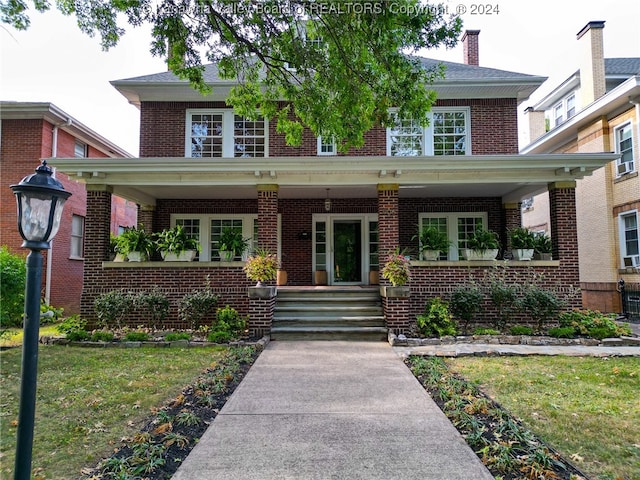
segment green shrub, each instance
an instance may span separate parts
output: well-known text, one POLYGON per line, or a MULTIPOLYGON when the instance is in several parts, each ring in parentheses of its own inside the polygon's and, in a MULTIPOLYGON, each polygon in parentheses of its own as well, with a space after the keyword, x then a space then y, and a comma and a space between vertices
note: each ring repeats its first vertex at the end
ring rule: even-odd
POLYGON ((575 335, 575 331, 573 327, 555 327, 548 330, 548 335, 555 338, 573 338, 575 335))
POLYGON ((515 285, 506 283, 502 278, 492 278, 489 287, 489 297, 497 311, 497 315, 493 323, 494 328, 498 330, 503 330, 509 322, 510 323, 512 314, 518 310, 518 304, 519 288, 515 285))
POLYGON ((134 307, 142 312, 143 316, 149 319, 148 327, 155 329, 158 329, 167 317, 169 313, 169 301, 166 295, 155 285, 150 291, 142 291, 134 298, 134 307))
POLYGON ((456 335, 456 326, 449 310, 448 304, 442 301, 439 297, 435 297, 427 302, 425 308, 425 313, 416 317, 417 326, 420 334, 426 337, 438 337, 456 335))
POLYGON ((130 331, 132 332, 127 332, 124 337, 124 340, 127 341, 132 342, 145 341, 149 340, 149 334, 145 332, 137 331, 130 331))
POLYGON ((0 246, 0 328, 17 327, 22 326, 24 310, 24 298, 26 278, 26 268, 25 257, 20 255, 14 254, 9 251, 7 246, 0 246))
POLYGON ((498 330, 490 328, 478 328, 473 331, 473 335, 500 335, 501 332, 498 330))
POLYGON ((41 312, 40 323, 41 325, 58 322, 62 317, 65 308, 57 308, 51 305, 47 305, 43 302, 40 307, 40 314, 41 312))
POLYGON ((71 336, 72 337, 82 336, 83 333, 87 336, 84 338, 89 338, 89 334, 86 330, 87 321, 83 319, 78 315, 73 315, 66 318, 60 323, 56 326, 56 330, 60 333, 64 335, 68 339, 72 340, 71 336))
POLYGON ((542 288, 534 284, 525 287, 520 304, 523 311, 530 316, 537 326, 537 331, 542 332, 544 328, 544 323, 552 319, 558 312, 562 305, 562 301, 552 291, 542 288))
POLYGON ((450 304, 453 315, 462 321, 463 331, 466 335, 470 323, 481 309, 482 305, 483 296, 479 288, 474 285, 464 285, 456 288, 452 294, 450 304))
POLYGON ((70 341, 83 341, 87 340, 91 337, 90 336, 89 332, 83 330, 79 330, 77 331, 73 331, 66 334, 66 338, 70 341))
POLYGON ((509 330, 511 335, 532 335, 534 330, 530 327, 521 325, 513 325, 509 330))
POLYGON ((598 339, 618 337, 632 334, 628 325, 619 325, 614 321, 613 316, 605 315, 598 311, 573 309, 571 312, 563 312, 559 317, 559 323, 561 327, 572 327, 577 334, 587 336, 598 339))
POLYGON ((216 321, 214 325, 212 325, 212 330, 218 330, 217 326, 221 324, 226 325, 229 331, 235 336, 241 335, 244 331, 246 327, 246 320, 240 316, 236 310, 228 305, 223 308, 218 308, 216 312, 216 321))
POLYGON ((168 333, 165 337, 165 341, 171 342, 174 341, 185 340, 189 340, 191 339, 191 335, 189 333, 185 332, 171 332, 173 333, 168 333))
POLYGON ((123 319, 131 312, 134 306, 134 296, 119 290, 114 290, 97 296, 94 302, 94 307, 100 326, 111 328, 121 328, 123 319))
POLYGON ((115 336, 112 332, 103 330, 96 330, 98 331, 94 331, 91 335, 91 340, 94 341, 99 342, 97 341, 106 342, 111 342, 113 341, 115 336))
POLYGON ((209 342, 218 343, 228 343, 232 338, 231 333, 227 330, 222 329, 220 330, 212 331, 208 334, 207 339, 209 342))
POLYGON ((193 330, 196 330, 206 317, 214 313, 219 298, 211 291, 208 278, 204 289, 194 291, 185 295, 179 302, 178 313, 180 320, 190 325, 193 330))

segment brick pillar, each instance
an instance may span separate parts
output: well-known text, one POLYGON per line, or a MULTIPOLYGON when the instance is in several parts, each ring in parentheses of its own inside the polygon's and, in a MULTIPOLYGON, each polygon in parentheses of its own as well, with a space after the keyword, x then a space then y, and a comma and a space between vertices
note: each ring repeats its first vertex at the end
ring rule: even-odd
POLYGON ((385 257, 399 247, 399 222, 398 218, 399 212, 399 186, 396 184, 378 184, 378 218, 379 240, 379 247, 380 263, 384 262, 385 257))
POLYGON ((277 253, 278 245, 277 227, 278 223, 278 185, 257 185, 258 195, 258 244, 259 248, 265 249, 272 253, 277 253))
POLYGON ((155 210, 155 205, 138 205, 137 221, 138 227, 143 226, 145 232, 150 234, 154 232, 155 224, 154 220, 155 210))
POLYGON ((383 313, 385 318, 385 325, 388 330, 391 331, 397 335, 407 333, 409 329, 410 301, 410 297, 392 297, 382 296, 383 313))
MULTIPOLYGON (((558 276, 564 286, 580 286, 576 207, 575 192, 576 183, 572 181, 550 183, 548 187, 549 191, 552 255, 553 259, 560 261, 560 267, 558 271, 558 276)), ((578 297, 572 305, 568 305, 569 308, 581 306, 581 301, 578 297)))
POLYGON ((102 275, 102 262, 109 259, 110 226, 111 216, 112 192, 109 186, 87 185, 87 201, 85 223, 85 234, 83 288, 81 299, 81 314, 83 318, 90 319, 95 317, 93 306, 94 295, 88 293, 100 282, 102 275))
POLYGON ((504 223, 506 231, 506 238, 503 239, 502 245, 505 245, 507 250, 512 250, 511 241, 509 233, 511 229, 517 228, 522 226, 521 203, 504 203, 503 206, 504 223))
POLYGON ((248 291, 249 301, 249 316, 248 327, 251 336, 262 336, 270 334, 272 325, 276 301, 276 287, 270 286, 266 287, 249 287, 248 291))

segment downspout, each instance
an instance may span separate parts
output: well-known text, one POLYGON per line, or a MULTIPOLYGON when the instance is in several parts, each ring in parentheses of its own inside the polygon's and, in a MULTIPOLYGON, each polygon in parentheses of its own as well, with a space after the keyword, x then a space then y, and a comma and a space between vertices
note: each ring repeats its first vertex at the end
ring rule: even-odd
MULTIPOLYGON (((47 255, 45 278, 45 304, 50 306, 51 282, 53 251, 53 239, 50 243, 51 248, 48 250, 47 255)), ((54 125, 52 132, 52 142, 51 157, 53 158, 57 157, 58 135, 59 126, 70 126, 72 122, 72 118, 68 118, 66 122, 54 125)), ((55 168, 53 174, 55 178, 55 168)))

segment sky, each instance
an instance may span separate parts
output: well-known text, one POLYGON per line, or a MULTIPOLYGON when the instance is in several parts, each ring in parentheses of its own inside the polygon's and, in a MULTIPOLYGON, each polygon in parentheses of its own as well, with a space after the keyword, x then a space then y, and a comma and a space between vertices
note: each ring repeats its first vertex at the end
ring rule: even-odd
MULTIPOLYGON (((118 45, 106 52, 102 51, 97 37, 92 38, 80 32, 73 17, 66 17, 54 9, 43 14, 31 13, 32 24, 27 31, 17 31, 5 25, 0 25, 0 101, 51 102, 88 127, 135 156, 139 147, 139 111, 108 82, 166 71, 164 59, 154 57, 149 53, 151 37, 149 27, 127 27, 127 32, 118 45)), ((583 0, 579 1, 545 0, 528 1, 516 0, 498 0, 477 5, 468 0, 442 0, 450 12, 462 11, 463 29, 479 30, 479 57, 481 66, 541 76, 550 78, 520 109, 532 104, 578 69, 579 45, 575 35, 590 21, 605 20, 604 41, 605 57, 640 57, 640 2, 636 0, 583 0)), ((452 49, 429 50, 422 53, 426 57, 463 63, 462 48, 460 44, 452 49)), ((527 129, 521 122, 520 131, 527 129)))

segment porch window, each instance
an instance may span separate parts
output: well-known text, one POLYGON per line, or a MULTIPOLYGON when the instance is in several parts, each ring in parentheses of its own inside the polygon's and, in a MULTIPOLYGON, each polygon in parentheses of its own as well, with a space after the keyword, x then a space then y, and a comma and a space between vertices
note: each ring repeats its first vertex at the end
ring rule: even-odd
POLYGON ((619 215, 620 243, 620 248, 622 259, 622 267, 640 267, 640 230, 637 210, 619 215))
POLYGON ((84 236, 84 225, 85 221, 84 217, 77 215, 72 215, 71 234, 70 257, 78 259, 83 258, 84 236))
POLYGON ((187 110, 187 123, 185 145, 185 156, 193 158, 250 157, 267 157, 267 148, 266 121, 261 117, 255 120, 251 120, 236 114, 231 110, 194 110, 187 110))
POLYGON ((453 155, 463 155, 470 154, 469 135, 469 116, 470 112, 468 107, 435 108, 428 116, 429 126, 423 127, 417 119, 396 117, 394 125, 387 130, 387 154, 391 156, 453 155))
MULTIPOLYGON (((441 253, 440 260, 459 260, 463 256, 461 252, 466 246, 468 237, 479 227, 485 228, 488 223, 488 216, 486 212, 480 212, 476 213, 468 212, 453 212, 449 213, 421 213, 419 216, 419 222, 420 228, 431 226, 435 227, 444 232, 446 232, 449 239, 452 243, 447 253, 441 253)), ((417 245, 418 249, 421 246, 417 245)))
MULTIPOLYGON (((219 261, 220 257, 218 248, 220 235, 223 229, 228 227, 241 231, 244 238, 250 238, 248 250, 245 254, 250 254, 256 250, 258 245, 258 222, 257 215, 222 214, 218 215, 173 214, 171 218, 171 226, 181 225, 189 236, 198 240, 201 246, 201 250, 198 255, 197 260, 202 261, 219 261)), ((278 237, 280 233, 280 215, 278 221, 278 237)), ((242 256, 236 256, 235 261, 243 260, 242 256)), ((278 255, 280 255, 280 247, 278 247, 278 255)))
POLYGON ((628 123, 619 127, 615 130, 616 152, 621 154, 620 158, 617 162, 617 176, 621 176, 635 171, 633 148, 633 144, 631 123, 628 123))

